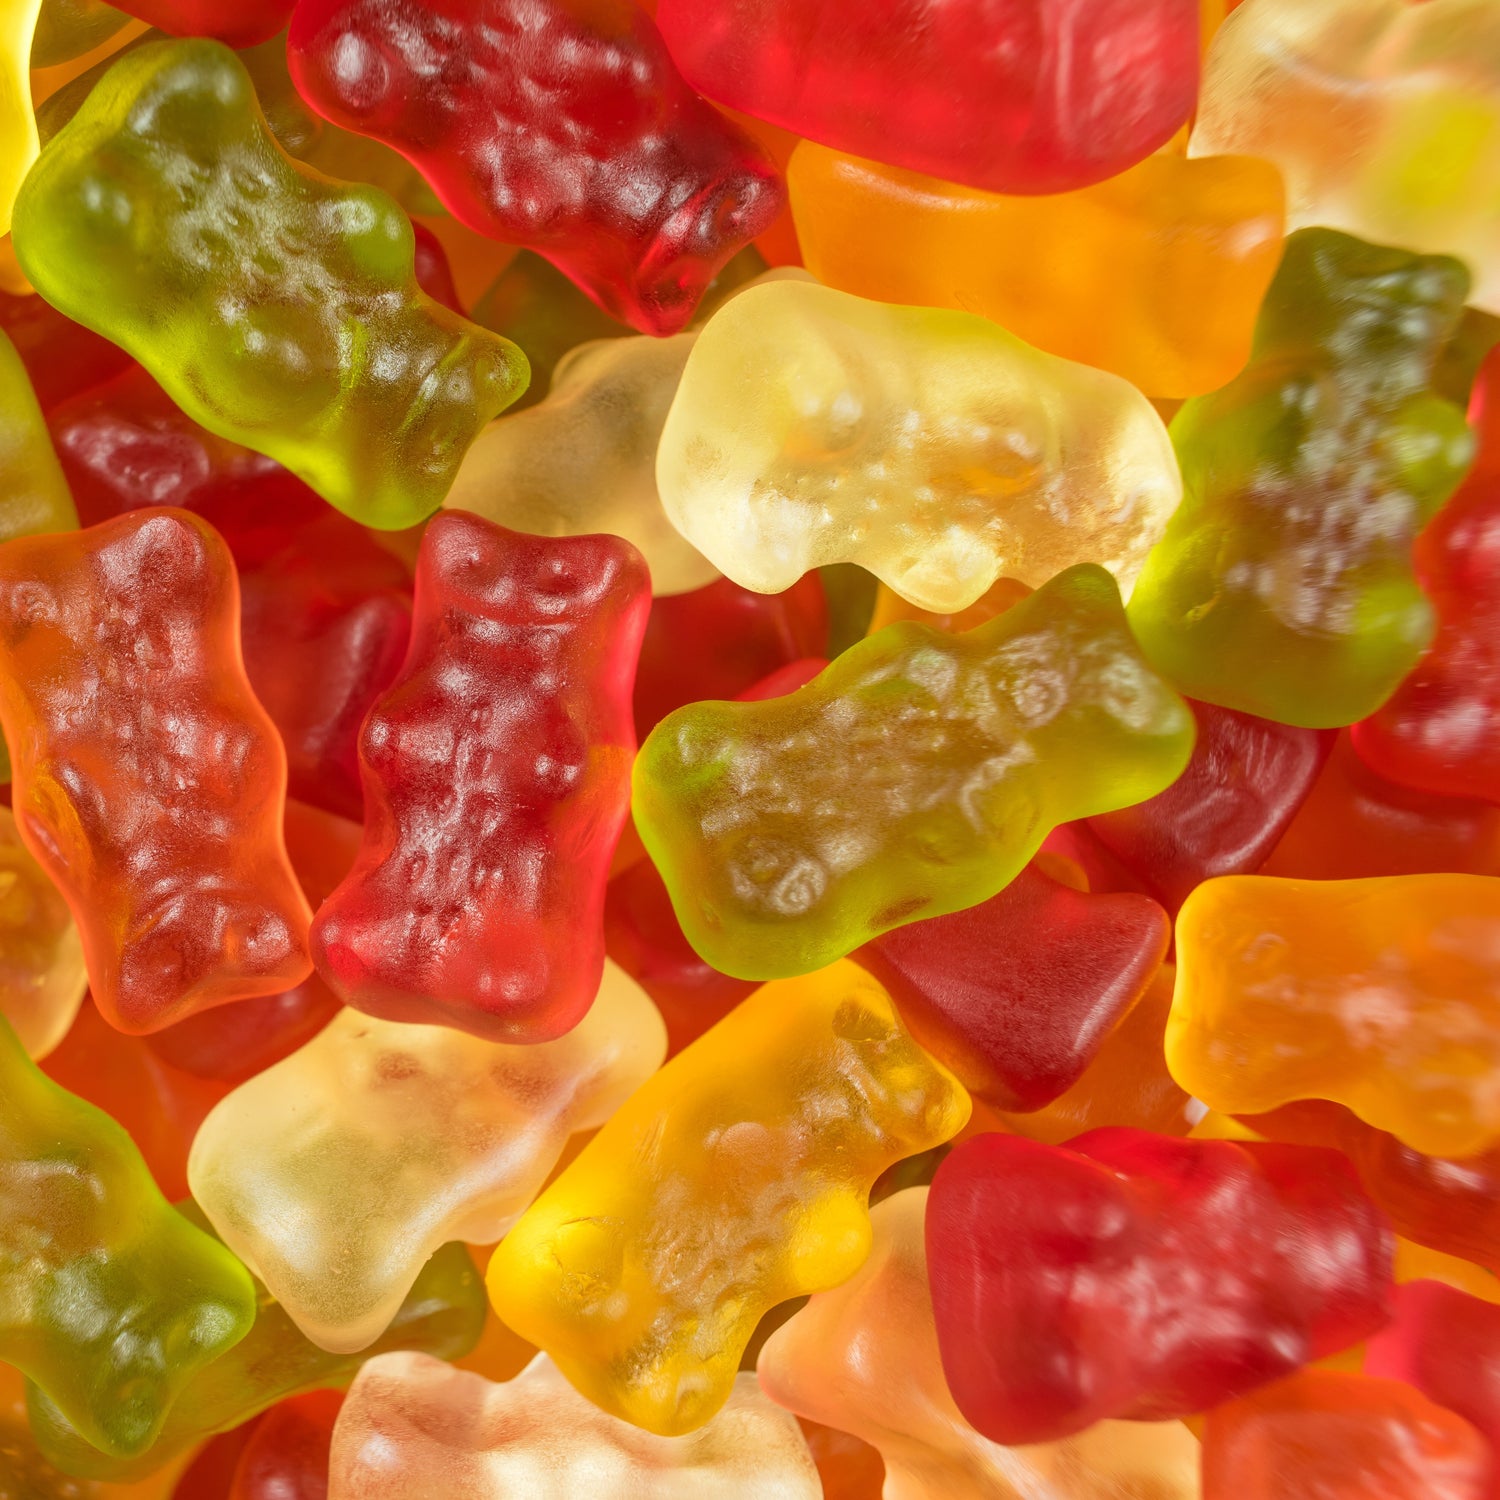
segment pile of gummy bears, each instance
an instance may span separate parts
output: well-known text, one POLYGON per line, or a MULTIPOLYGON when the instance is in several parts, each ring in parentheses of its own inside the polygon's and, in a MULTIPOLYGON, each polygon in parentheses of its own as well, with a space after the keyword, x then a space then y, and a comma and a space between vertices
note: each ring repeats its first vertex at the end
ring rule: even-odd
POLYGON ((119 0, 0 0, 0 1500, 1500 1500, 1500 0, 119 0))

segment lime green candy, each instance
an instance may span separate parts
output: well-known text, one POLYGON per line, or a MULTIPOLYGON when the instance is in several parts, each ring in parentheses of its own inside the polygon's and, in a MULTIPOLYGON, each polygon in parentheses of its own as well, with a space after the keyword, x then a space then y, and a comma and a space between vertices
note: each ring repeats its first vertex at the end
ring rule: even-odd
POLYGON ((243 1339, 255 1318, 255 1292, 249 1273, 225 1247, 193 1225, 164 1201, 130 1136, 106 1114, 52 1082, 30 1061, 9 1024, 0 1019, 0 1359, 20 1369, 95 1447, 122 1458, 140 1453, 154 1442, 174 1403, 208 1363, 243 1339))
POLYGON ((756 703, 695 702, 667 716, 648 737, 635 766, 634 814, 643 842, 661 872, 688 941, 716 969, 751 980, 790 977, 823 967, 890 928, 978 904, 1013 880, 1055 824, 1141 802, 1175 781, 1187 763, 1196 730, 1189 708, 1144 661, 1127 628, 1116 584, 1104 569, 1088 563, 1060 573, 1027 600, 962 636, 905 621, 856 643, 806 687, 786 697, 756 703))
POLYGON ((1335 727, 1359 721, 1379 707, 1416 663, 1432 634, 1432 612, 1412 573, 1411 543, 1457 487, 1470 460, 1473 444, 1461 410, 1434 391, 1434 369, 1460 319, 1470 278, 1460 261, 1371 245, 1333 230, 1308 229, 1291 236, 1260 316, 1251 363, 1228 387, 1185 403, 1170 427, 1184 478, 1185 499, 1139 576, 1129 607, 1129 620, 1151 662, 1188 696, 1296 726, 1335 727))
POLYGON ((390 196, 371 186, 336 183, 286 156, 267 127, 246 68, 229 48, 208 40, 176 40, 142 46, 117 61, 43 152, 17 199, 13 244, 34 287, 54 306, 127 349, 204 427, 280 461, 355 520, 384 529, 412 526, 438 507, 468 446, 489 420, 524 390, 529 370, 518 347, 434 302, 416 285, 411 223, 390 196))

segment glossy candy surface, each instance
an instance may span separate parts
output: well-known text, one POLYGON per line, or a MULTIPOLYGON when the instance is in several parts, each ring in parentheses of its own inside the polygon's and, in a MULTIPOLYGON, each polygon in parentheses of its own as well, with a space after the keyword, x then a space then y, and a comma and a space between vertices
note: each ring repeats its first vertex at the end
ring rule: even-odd
POLYGON ((188 1169, 193 1195, 218 1230, 312 1341, 334 1352, 355 1352, 373 1343, 390 1322, 429 1256, 449 1239, 487 1245, 499 1239, 535 1196, 572 1132, 596 1128, 660 1064, 665 1052, 665 1029, 646 995, 620 971, 607 964, 599 994, 582 1022, 558 1040, 525 1047, 489 1041, 447 1027, 403 1025, 345 1009, 304 1048, 243 1084, 219 1104, 197 1133, 188 1169))
POLYGON ((9 1025, 0 1020, 0 1356, 34 1381, 89 1441, 121 1458, 139 1454, 156 1439, 171 1407, 215 1359, 244 1338, 255 1315, 250 1277, 230 1254, 176 1213, 160 1195, 130 1137, 110 1117, 47 1079, 26 1056, 9 1025))
POLYGON ((319 910, 311 935, 319 970, 345 1003, 386 1019, 454 1025, 494 1040, 539 1041, 558 1036, 579 1020, 598 988, 603 957, 602 906, 609 864, 626 812, 633 733, 629 690, 649 602, 647 571, 634 547, 614 536, 535 539, 454 510, 428 525, 419 555, 411 646, 399 678, 366 717, 359 742, 366 803, 365 838, 353 870, 319 910))
POLYGON ((1177 465, 1161 421, 1138 390, 1117 377, 1044 354, 969 312, 887 306, 796 279, 752 287, 720 307, 697 337, 666 421, 657 458, 657 486, 671 522, 728 578, 762 592, 780 592, 813 566, 855 561, 924 609, 951 614, 973 603, 1003 574, 1035 586, 1076 562, 1103 563, 1127 591, 1182 495, 1177 465))
POLYGON ((411 525, 439 505, 468 443, 526 384, 526 362, 515 346, 444 309, 419 290, 413 273, 413 235, 405 215, 378 189, 331 182, 287 158, 270 135, 242 62, 217 42, 185 41, 145 45, 117 62, 47 149, 18 202, 16 250, 31 281, 58 307, 121 344, 151 371, 183 409, 210 429, 281 460, 334 504, 374 526, 411 525))
POLYGON ((1165 1047, 1173 1074, 1184 1087, 1223 1113, 1258 1113, 1304 1097, 1342 1101, 1370 1124, 1433 1156, 1464 1156, 1500 1144, 1500 1104, 1490 1086, 1500 1019, 1500 879, 1459 875, 1423 875, 1352 881, 1292 881, 1252 875, 1206 882, 1186 902, 1177 926, 1177 989, 1165 1047))
POLYGON ((1308 1148, 1175 1139, 1127 1129, 1105 1129, 1077 1137, 1064 1149, 991 1133, 955 1148, 936 1172, 926 1222, 927 1257, 943 1365, 959 1409, 986 1437, 1012 1443, 1062 1438, 1109 1417, 1157 1420, 1199 1412, 1357 1342, 1387 1320, 1393 1241, 1383 1217, 1363 1195, 1349 1166, 1337 1154, 1308 1148))
POLYGON ((871 1210, 874 1240, 869 1257, 854 1276, 836 1288, 818 1293, 765 1343, 757 1365, 758 1379, 770 1398, 802 1415, 856 1434, 877 1447, 885 1464, 884 1500, 1111 1500, 1149 1496, 1153 1500, 1197 1500, 1198 1445, 1182 1423, 1141 1424, 1107 1421, 1064 1441, 1009 1449, 987 1440, 971 1427, 955 1405, 943 1372, 929 1291, 923 1225, 929 1190, 918 1186, 885 1199, 871 1210))
POLYGON ((762 1312, 791 1297, 835 1284, 852 1274, 870 1249, 867 1192, 884 1168, 954 1136, 969 1116, 969 1099, 955 1079, 907 1036, 885 991, 852 964, 840 963, 813 975, 764 986, 642 1086, 510 1231, 492 1259, 486 1280, 495 1309, 515 1332, 547 1351, 572 1384, 604 1410, 663 1436, 690 1432, 709 1421, 730 1395, 738 1360, 762 1312))
POLYGON ((1283 189, 1275 168, 1249 155, 1190 160, 1165 150, 1118 175, 1076 192, 1035 197, 988 193, 803 142, 788 165, 788 185, 805 264, 820 281, 837 289, 894 303, 949 307, 982 314, 1043 351, 1119 374, 1152 396, 1184 397, 1208 392, 1236 375, 1249 353, 1256 314, 1282 249, 1283 189))
POLYGON ((910 622, 894 625, 851 648, 801 691, 762 704, 691 704, 660 723, 642 748, 635 770, 634 816, 644 843, 661 871, 688 939, 716 968, 740 977, 772 977, 811 971, 905 921, 964 909, 990 897, 1023 867, 1054 824, 1141 800, 1168 785, 1186 763, 1194 732, 1188 707, 1145 665, 1127 633, 1113 580, 1097 567, 1072 569, 990 623, 959 637, 910 622))
POLYGON ((1289 724, 1330 728, 1356 721, 1377 709, 1416 662, 1432 635, 1432 610, 1412 573, 1411 542, 1454 491, 1471 458, 1472 441, 1460 410, 1432 390, 1433 362, 1456 325, 1469 280, 1460 262, 1370 244, 1321 228, 1293 235, 1262 308, 1249 367, 1223 389, 1188 402, 1172 420, 1172 439, 1182 466, 1184 500, 1140 574, 1129 608, 1131 625, 1151 661, 1190 697, 1289 724))
POLYGON ((1166 141, 1191 112, 1198 78, 1197 0, 955 0, 879 0, 852 9, 836 0, 661 0, 656 13, 669 46, 690 82, 710 97, 819 142, 959 181, 1008 192, 1056 193, 1114 176, 1166 141))
POLYGON ((823 1492, 796 1420, 767 1401, 748 1372, 738 1375, 725 1405, 705 1427, 681 1437, 657 1436, 601 1411, 578 1394, 544 1354, 508 1382, 497 1384, 420 1355, 391 1354, 367 1364, 351 1391, 332 1454, 329 1500, 446 1500, 458 1494, 489 1500, 525 1493, 529 1500, 570 1500, 583 1494, 651 1496, 653 1500, 819 1500, 823 1492))
POLYGON ((670 335, 686 324, 708 282, 737 249, 771 223, 783 200, 780 182, 760 148, 683 83, 649 15, 626 0, 352 0, 301 0, 292 19, 288 55, 293 77, 306 99, 330 121, 392 145, 418 166, 452 214, 481 233, 543 252, 610 313, 644 332, 670 335))
POLYGON ((286 990, 307 977, 307 908, 288 863, 280 827, 285 784, 285 755, 239 664, 236 574, 224 542, 208 524, 183 511, 146 510, 82 531, 13 540, 0 549, 0 715, 14 759, 14 803, 22 838, 67 899, 79 924, 93 995, 112 1023, 127 1031, 149 1032, 211 1005, 286 990))

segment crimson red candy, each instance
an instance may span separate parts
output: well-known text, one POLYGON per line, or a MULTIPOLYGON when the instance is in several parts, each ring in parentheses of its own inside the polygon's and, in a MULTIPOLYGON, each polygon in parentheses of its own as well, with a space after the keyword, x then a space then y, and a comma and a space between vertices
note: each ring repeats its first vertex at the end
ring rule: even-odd
POLYGON ((1153 899, 1132 893, 1091 895, 1058 883, 1033 862, 1002 892, 975 907, 894 929, 861 948, 854 957, 887 988, 915 1039, 954 1071, 972 1093, 1000 1110, 1023 1111, 1040 1109, 1068 1089, 1084 1071, 1112 1027, 1144 991, 1166 953, 1170 935, 1169 917, 1153 899))
MULTIPOLYGON (((1435 1281, 1419 1280, 1397 1288, 1394 1320, 1367 1345, 1364 1367, 1367 1373, 1404 1381, 1418 1388, 1433 1401, 1469 1421, 1489 1443, 1493 1460, 1500 1455, 1500 1307, 1435 1281)), ((1500 1461, 1492 1461, 1488 1496, 1500 1497, 1500 1461)))
POLYGON ((427 525, 418 559, 412 640, 401 675, 366 717, 359 744, 366 808, 365 838, 353 869, 318 911, 311 938, 319 971, 344 1002, 388 1019, 452 1025, 497 1040, 541 1041, 569 1030, 592 1004, 603 968, 603 890, 627 809, 634 740, 630 714, 631 681, 649 604, 649 575, 640 554, 618 537, 541 538, 510 532, 468 512, 445 511, 427 525))
POLYGON ((1323 1100, 1305 1100, 1288 1105, 1268 1114, 1244 1117, 1249 1128, 1272 1139, 1340 1149, 1351 1162, 1367 1194, 1390 1218, 1397 1232, 1406 1239, 1484 1266, 1500 1266, 1500 1148, 1458 1160, 1427 1156, 1407 1146, 1395 1136, 1368 1125, 1343 1106, 1323 1100))
POLYGON ((329 1460, 333 1428, 344 1399, 342 1391, 314 1391, 286 1399, 271 1409, 255 1426, 239 1458, 227 1500, 326 1500, 329 1486, 329 1460))
POLYGON ((664 716, 691 701, 735 698, 786 664, 822 656, 828 642, 828 604, 818 575, 809 573, 782 594, 757 594, 723 578, 692 592, 653 599, 633 695, 637 737, 642 740, 664 716))
POLYGON ((438 238, 426 225, 412 220, 414 240, 414 273, 421 290, 443 305, 462 315, 466 312, 457 292, 447 254, 438 238))
POLYGON ((1388 1319, 1394 1237, 1339 1154, 1314 1148, 1177 1139, 1124 1127, 1089 1131, 1062 1147, 991 1133, 956 1146, 936 1172, 925 1221, 928 1268, 943 1366, 955 1401, 971 1424, 996 1443, 1019 1444, 1063 1438, 1105 1418, 1166 1419, 1202 1411, 1355 1343, 1388 1319))
POLYGON ((1500 350, 1489 354, 1475 388, 1469 416, 1479 430, 1479 449, 1474 466, 1464 484, 1417 539, 1412 556, 1418 578, 1438 617, 1432 645, 1389 701, 1371 717, 1350 731, 1355 749, 1371 767, 1385 777, 1428 792, 1500 802, 1500 350))
POLYGON ((171 35, 212 37, 238 48, 254 46, 273 37, 285 27, 297 0, 119 0, 117 8, 171 35))
POLYGON ((1332 733, 1276 723, 1222 707, 1193 702, 1198 734, 1188 768, 1168 789, 1142 803, 1086 820, 1088 830, 1154 895, 1175 913, 1195 886, 1213 876, 1255 872, 1267 858, 1310 791, 1334 742, 1332 733))
POLYGON ((114 376, 132 364, 130 357, 123 349, 67 318, 38 295, 17 295, 0 290, 0 326, 16 346, 44 413, 72 396, 114 376))
POLYGON ((1187 121, 1196 100, 1199 66, 1199 0, 770 0, 661 0, 656 20, 688 82, 712 99, 829 146, 945 179, 1008 193, 1059 193, 1111 177, 1149 155, 1187 121))
POLYGON ((613 315, 647 333, 669 334, 685 326, 719 268, 777 217, 785 193, 772 163, 752 139, 696 95, 681 79, 650 17, 630 0, 301 0, 289 29, 288 64, 298 89, 313 108, 337 125, 383 141, 413 161, 454 216, 481 234, 540 251, 613 315))

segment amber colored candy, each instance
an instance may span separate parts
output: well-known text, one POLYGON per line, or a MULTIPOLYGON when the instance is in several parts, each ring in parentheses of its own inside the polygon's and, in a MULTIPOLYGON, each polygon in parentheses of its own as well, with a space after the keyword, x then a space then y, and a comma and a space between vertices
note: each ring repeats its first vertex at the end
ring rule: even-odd
POLYGON ((1500 1064, 1500 879, 1460 875, 1426 875, 1352 881, 1297 881, 1237 875, 1206 882, 1189 897, 1177 919, 1177 985, 1165 1046, 1176 1081, 1212 1107, 1227 1113, 1261 1113, 1301 1098, 1329 1098, 1345 1104, 1369 1124, 1390 1131, 1415 1150, 1437 1156, 1465 1156, 1500 1144, 1500 1098, 1490 1084, 1500 1064))
POLYGON ((901 621, 913 621, 956 633, 962 633, 987 623, 1030 595, 1034 590, 1015 579, 1001 578, 970 606, 954 614, 933 613, 909 602, 884 583, 877 583, 874 608, 866 633, 873 634, 888 625, 901 621))
POLYGON ((952 1138, 968 1118, 969 1100, 956 1080, 911 1040, 881 986, 852 964, 842 962, 812 975, 766 985, 638 1089, 502 1240, 486 1276, 493 1305, 515 1332, 546 1350, 573 1384, 604 1409, 664 1436, 686 1433, 706 1423, 729 1396, 739 1358, 763 1313, 789 1298, 839 1283, 857 1268, 869 1249, 868 1193, 876 1178, 892 1163, 952 1138))
POLYGON ((280 829, 287 763, 276 729, 249 689, 239 655, 237 582, 228 549, 211 526, 187 512, 149 508, 80 532, 14 539, 0 549, 0 717, 14 760, 14 805, 22 837, 63 893, 79 924, 93 995, 119 1029, 144 1033, 220 1003, 287 990, 309 975, 306 934, 309 911, 288 864, 280 829))
POLYGON ((1202 1500, 1485 1500, 1490 1459, 1485 1442, 1470 1424, 1402 1382, 1348 1373, 1308 1370, 1210 1411, 1204 1428, 1202 1500))
POLYGON ((1235 376, 1248 358, 1257 313, 1279 259, 1284 231, 1284 194, 1278 171, 1250 155, 1190 159, 1165 150, 1116 175, 1073 192, 1034 196, 1004 195, 955 184, 804 141, 796 148, 787 170, 788 190, 806 267, 825 285, 885 302, 945 307, 979 313, 1044 351, 1121 375, 1152 396, 1185 397, 1213 390, 1235 376))

